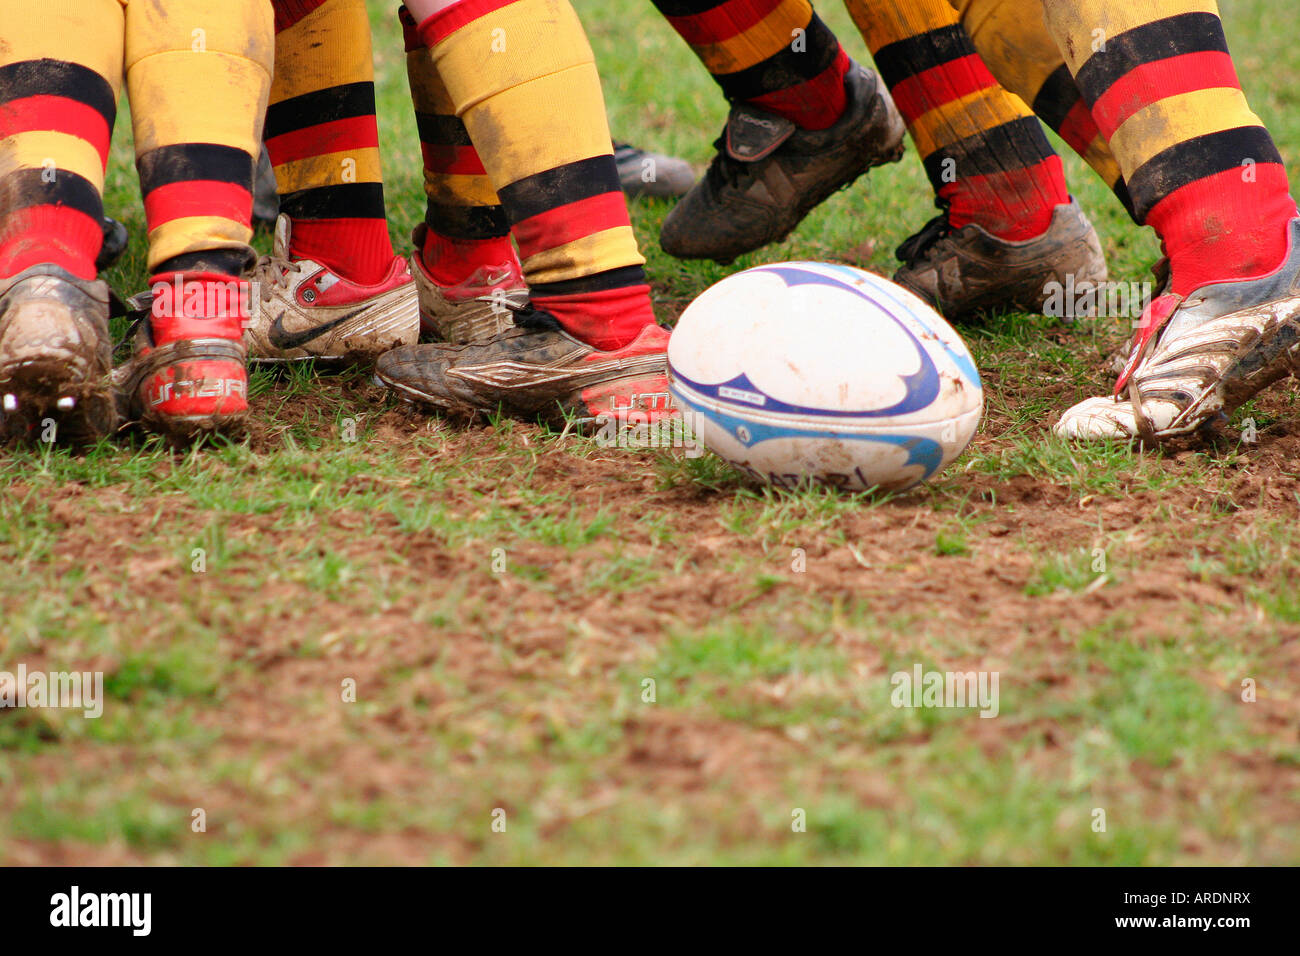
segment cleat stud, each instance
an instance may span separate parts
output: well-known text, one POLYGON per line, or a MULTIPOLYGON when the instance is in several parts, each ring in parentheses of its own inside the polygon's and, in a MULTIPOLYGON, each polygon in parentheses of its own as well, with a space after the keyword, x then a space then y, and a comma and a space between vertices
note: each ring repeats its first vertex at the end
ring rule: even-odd
POLYGON ((58 399, 56 405, 59 410, 65 411, 69 411, 76 407, 76 398, 73 396, 65 396, 58 399))
POLYGON ((11 393, 3 395, 3 408, 5 412, 13 413, 17 411, 18 405, 17 396, 11 393))

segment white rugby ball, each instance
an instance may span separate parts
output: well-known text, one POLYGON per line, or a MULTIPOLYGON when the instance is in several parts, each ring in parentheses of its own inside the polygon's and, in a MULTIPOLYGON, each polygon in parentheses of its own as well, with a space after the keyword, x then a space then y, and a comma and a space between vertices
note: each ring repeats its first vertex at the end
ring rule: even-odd
POLYGON ((706 290, 684 310, 669 342, 670 389, 688 425, 706 447, 752 477, 783 488, 815 483, 847 489, 903 489, 928 479, 957 457, 973 437, 984 409, 980 377, 965 343, 953 328, 918 296, 883 278, 849 266, 811 262, 787 262, 759 266, 729 276, 706 290))

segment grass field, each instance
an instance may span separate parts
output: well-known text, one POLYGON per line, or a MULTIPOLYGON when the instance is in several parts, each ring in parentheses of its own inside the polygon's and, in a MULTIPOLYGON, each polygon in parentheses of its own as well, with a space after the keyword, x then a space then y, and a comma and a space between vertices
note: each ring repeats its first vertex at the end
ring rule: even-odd
MULTIPOLYGON (((76 454, 50 447, 0 452, 0 670, 103 670, 108 700, 100 720, 54 709, 0 711, 0 863, 488 863, 1279 864, 1300 862, 1300 534, 1300 436, 1294 383, 1279 386, 1238 413, 1258 429, 1254 444, 1230 428, 1217 441, 1152 452, 1061 444, 1048 431, 1060 409, 1111 384, 1105 361, 1127 338, 1116 320, 1063 326, 1040 316, 1004 315, 964 330, 986 380, 988 415, 969 451, 930 485, 896 498, 755 491, 714 458, 614 448, 507 419, 468 428, 408 411, 357 371, 256 373, 253 436, 177 454, 137 437, 76 454), (891 673, 924 669, 999 673, 1000 712, 891 706, 891 673)), ((706 74, 645 0, 577 0, 605 75, 615 136, 705 163, 726 110, 706 74)), ((889 274, 893 247, 933 214, 921 167, 912 151, 819 208, 789 241, 736 264, 799 258, 843 260, 889 274)), ((1300 58, 1277 1, 1221 0, 1246 89, 1293 170, 1300 167, 1300 58)), ((372 3, 391 227, 401 249, 422 213, 418 152, 398 32, 389 3, 372 3)), ((1098 180, 1067 155, 1071 186, 1102 232, 1114 279, 1138 281, 1158 253, 1152 237, 1132 226, 1098 180)), ((638 203, 632 211, 664 320, 729 269, 669 260, 655 242, 667 204, 638 203)), ((125 294, 143 286, 144 232, 125 121, 116 135, 108 208, 132 227, 132 248, 109 278, 125 294)), ((867 54, 840 6, 821 11, 856 56, 867 54)))

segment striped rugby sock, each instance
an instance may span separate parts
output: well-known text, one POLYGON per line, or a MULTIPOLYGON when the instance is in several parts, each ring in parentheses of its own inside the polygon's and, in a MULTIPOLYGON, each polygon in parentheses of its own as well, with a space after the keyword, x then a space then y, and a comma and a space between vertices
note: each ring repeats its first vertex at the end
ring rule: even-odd
POLYGON ((148 267, 152 273, 191 270, 237 273, 253 261, 251 219, 254 160, 260 150, 263 105, 269 89, 272 58, 269 9, 259 0, 237 0, 216 10, 203 0, 171 0, 165 5, 134 2, 126 7, 126 80, 132 108, 136 156, 149 233, 148 267), (194 55, 195 31, 202 31, 203 55, 194 55))
POLYGON ((456 116, 454 106, 427 47, 420 38, 410 13, 404 6, 398 11, 404 34, 408 76, 423 159, 427 230, 421 250, 421 260, 432 278, 442 287, 458 286, 472 278, 481 269, 494 270, 517 259, 510 237, 509 221, 462 120, 456 116))
POLYGON ((1281 158, 1269 133, 1249 107, 1240 86, 1213 0, 1128 0, 1122 5, 1094 0, 1044 0, 1047 21, 1102 134, 1106 137, 1124 174, 1136 217, 1159 233, 1170 261, 1173 293, 1183 295, 1208 282, 1259 276, 1276 269, 1287 253, 1288 223, 1297 213, 1281 158), (1098 28, 1105 29, 1104 47, 1094 52, 1098 28))
POLYGON ((845 0, 848 9, 863 36, 913 138, 939 202, 947 208, 948 221, 955 230, 973 222, 1001 239, 1017 241, 1040 236, 1050 225, 1055 207, 1070 200, 1061 163, 1035 118, 1020 101, 1003 90, 986 67, 947 0, 845 0))
POLYGON ((276 174, 282 212, 292 217, 291 256, 319 261, 338 274, 360 285, 375 285, 387 275, 395 255, 388 231, 378 139, 370 26, 364 0, 273 0, 276 33, 275 72, 266 119, 266 143, 276 174))
POLYGON ((102 189, 123 71, 124 13, 118 0, 48 0, 36 7, 10 0, 2 0, 0 7, 7 15, 4 43, 0 45, 0 277, 8 277, 40 263, 54 264, 85 280, 96 277, 95 261, 102 244, 102 189))
POLYGON ((473 142, 509 220, 535 307, 553 314, 568 332, 599 349, 616 349, 630 343, 654 318, 643 268, 620 185, 593 55, 579 20, 567 0, 462 0, 422 21, 417 29, 473 142))
POLYGON ((1041 0, 952 0, 961 22, 992 75, 1007 90, 1019 96, 1049 128, 1056 132, 1109 185, 1131 215, 1132 207, 1120 169, 1080 93, 1041 14, 1041 0))
POLYGON ((807 0, 653 0, 658 9, 698 56, 730 102, 745 102, 786 118, 802 128, 814 131, 832 126, 847 107, 844 79, 852 62, 833 33, 815 13, 807 0))

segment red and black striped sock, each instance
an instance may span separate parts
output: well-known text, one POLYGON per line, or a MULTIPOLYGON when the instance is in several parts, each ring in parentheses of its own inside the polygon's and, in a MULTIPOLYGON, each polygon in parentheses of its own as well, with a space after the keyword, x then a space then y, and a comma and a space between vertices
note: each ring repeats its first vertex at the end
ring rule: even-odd
POLYGON ((1124 174, 1137 218, 1158 231, 1170 260, 1173 293, 1184 295, 1209 282, 1260 276, 1276 269, 1287 253, 1289 222, 1298 214, 1277 147, 1242 93, 1219 18, 1196 0, 1131 0, 1121 7, 1098 0, 1045 0, 1046 19, 1102 134, 1107 138, 1124 174), (1094 52, 1093 30, 1098 22, 1110 25, 1103 48, 1094 52))
MULTIPOLYGON (((96 276, 95 260, 102 245, 102 187, 116 111, 116 90, 102 74, 83 64, 48 58, 4 62, 0 53, 0 167, 10 170, 0 180, 0 276, 10 276, 38 263, 53 263, 86 280, 96 276)), ((11 34, 9 51, 19 52, 19 38, 11 34)), ((121 22, 118 18, 116 42, 121 43, 121 22)))
POLYGON ((653 0, 656 6, 704 64, 730 102, 745 102, 787 118, 803 129, 818 130, 832 126, 847 107, 844 80, 852 62, 833 33, 814 12, 808 0, 653 0))
POLYGON ((847 4, 906 123, 939 201, 946 207, 949 224, 955 229, 973 223, 999 238, 1016 241, 1037 237, 1049 228, 1056 206, 1070 201, 1062 164, 1035 118, 1019 100, 1002 89, 987 68, 947 0, 907 0, 900 2, 849 0, 847 4))
POLYGON ((282 211, 293 219, 290 255, 319 261, 337 273, 363 286, 378 283, 387 275, 395 255, 388 230, 378 142, 370 26, 364 0, 274 0, 276 33, 276 66, 265 130, 266 143, 277 177, 282 211))

